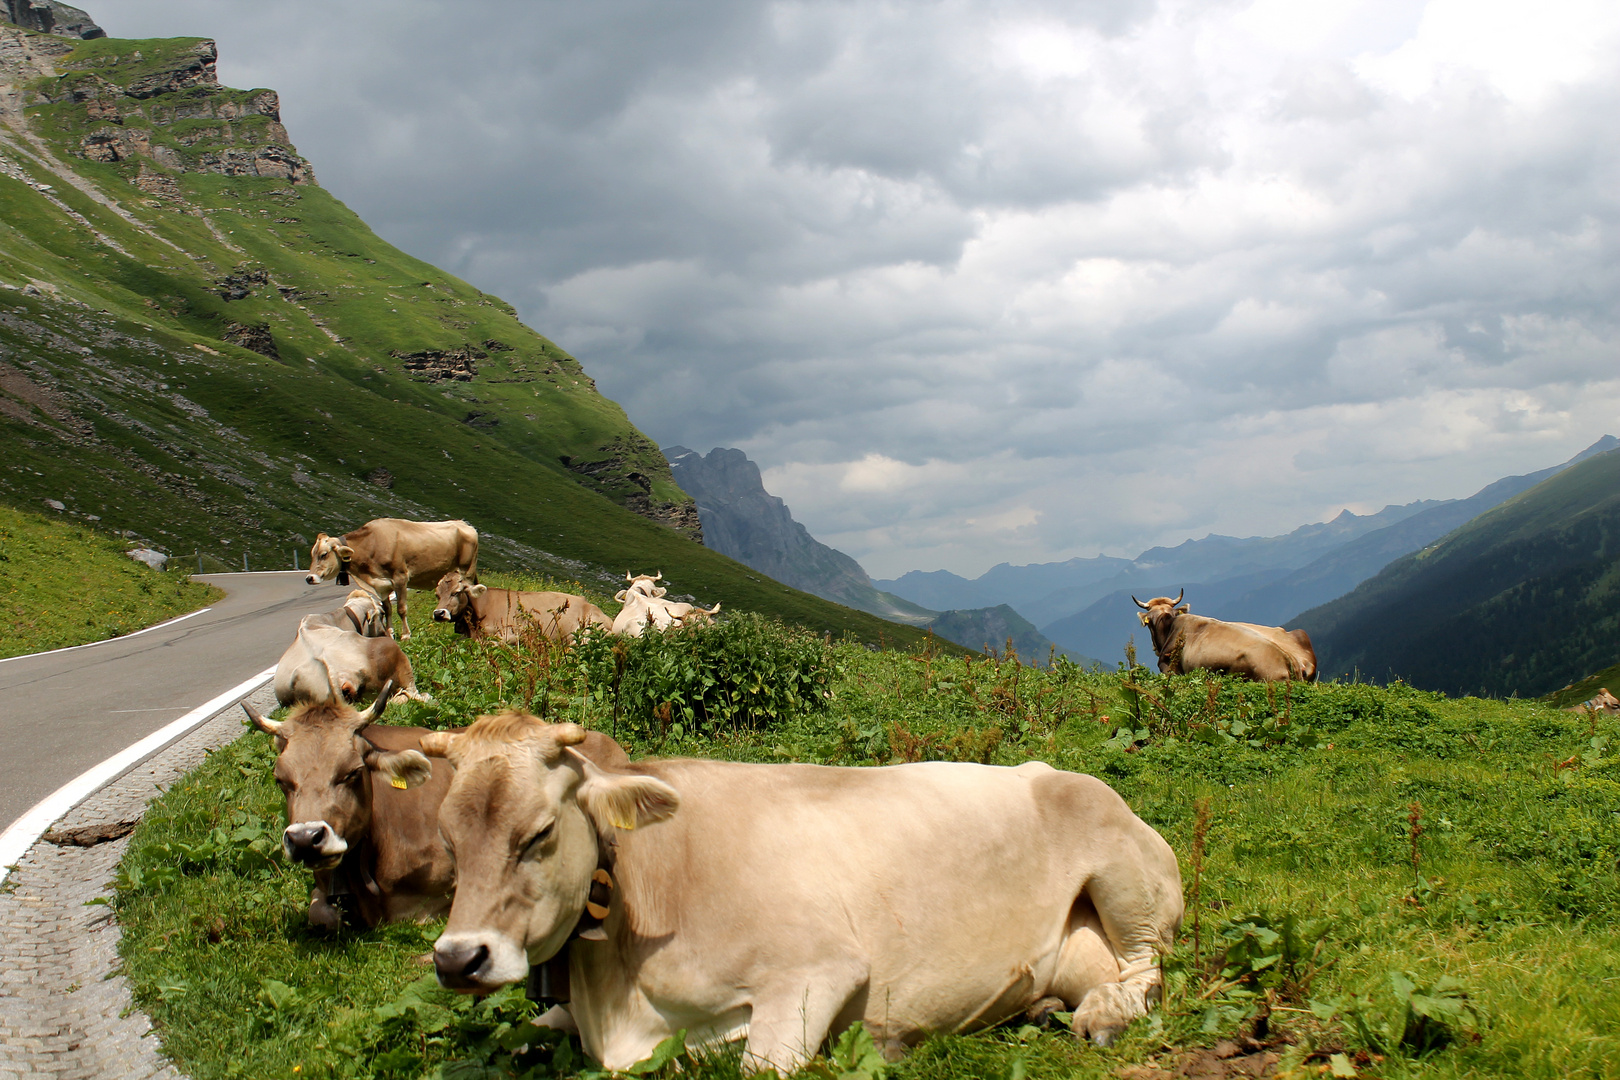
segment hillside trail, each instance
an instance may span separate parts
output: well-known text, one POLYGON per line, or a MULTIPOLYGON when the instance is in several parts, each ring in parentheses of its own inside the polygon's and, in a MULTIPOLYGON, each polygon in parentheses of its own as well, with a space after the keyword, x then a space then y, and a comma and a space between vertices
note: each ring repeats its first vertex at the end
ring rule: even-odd
POLYGON ((0 661, 0 832, 65 783, 212 698, 274 664, 294 636, 301 616, 330 610, 340 605, 344 591, 332 585, 308 586, 299 571, 199 575, 196 579, 221 587, 227 596, 202 612, 145 632, 71 649, 0 661))

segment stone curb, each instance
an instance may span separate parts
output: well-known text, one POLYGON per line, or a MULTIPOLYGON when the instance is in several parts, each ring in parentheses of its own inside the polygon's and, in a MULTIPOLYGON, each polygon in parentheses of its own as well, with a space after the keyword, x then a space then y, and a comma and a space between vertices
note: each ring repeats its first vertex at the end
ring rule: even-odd
MULTIPOLYGON (((109 894, 111 881, 128 843, 128 836, 86 848, 59 846, 40 839, 26 852, 0 890, 0 1080, 47 1078, 54 1080, 112 1080, 185 1079, 162 1054, 149 1017, 135 1008, 128 983, 119 972, 118 946, 121 934, 108 905, 85 906, 86 902, 109 894)), ((80 802, 54 825, 61 829, 139 819, 151 798, 200 765, 208 752, 231 742, 245 733, 235 702, 170 745, 136 765, 80 802)), ((268 683, 245 698, 267 714, 277 705, 268 683)))

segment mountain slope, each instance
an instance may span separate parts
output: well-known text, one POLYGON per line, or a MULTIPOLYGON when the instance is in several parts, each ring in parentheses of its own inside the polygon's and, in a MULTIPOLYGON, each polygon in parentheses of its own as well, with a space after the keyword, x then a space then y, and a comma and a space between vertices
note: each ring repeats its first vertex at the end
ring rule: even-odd
POLYGON ((214 77, 214 46, 204 39, 74 41, 0 25, 0 436, 8 447, 0 473, 0 500, 33 508, 49 497, 104 529, 139 534, 173 552, 203 551, 228 565, 287 566, 317 531, 339 532, 375 516, 466 517, 482 530, 484 565, 532 567, 570 575, 662 568, 677 590, 869 640, 920 640, 921 636, 759 578, 676 532, 697 526, 695 506, 674 484, 662 455, 594 385, 575 359, 519 322, 511 306, 388 245, 319 185, 281 126, 274 92, 221 88, 214 77))
POLYGON ((714 448, 705 456, 680 445, 665 449, 675 483, 695 499, 705 545, 777 580, 817 596, 894 621, 921 626, 933 619, 937 613, 874 588, 866 572, 853 558, 814 539, 780 499, 765 490, 758 466, 739 449, 714 448))
POLYGON ((1307 610, 1345 594, 1397 558, 1421 548, 1482 513, 1567 468, 1594 455, 1620 447, 1620 439, 1606 435, 1567 462, 1526 475, 1507 477, 1494 482, 1468 498, 1436 504, 1395 524, 1358 537, 1292 573, 1228 601, 1209 613, 1218 618, 1280 626, 1307 610))
POLYGON ((1614 662, 1620 630, 1620 450, 1610 450, 1578 463, 1467 523, 1428 547, 1398 560, 1346 596, 1303 614, 1295 623, 1312 633, 1325 678, 1359 672, 1374 679, 1402 678, 1418 687, 1455 693, 1541 695, 1614 662))

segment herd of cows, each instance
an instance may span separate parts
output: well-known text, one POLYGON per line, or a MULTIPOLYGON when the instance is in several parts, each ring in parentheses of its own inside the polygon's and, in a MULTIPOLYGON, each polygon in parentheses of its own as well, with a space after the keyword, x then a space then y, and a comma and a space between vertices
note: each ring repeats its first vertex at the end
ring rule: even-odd
MULTIPOLYGON (((325 929, 449 915, 432 957, 442 985, 477 994, 528 979, 531 994, 553 1005, 538 1022, 578 1033, 585 1050, 609 1069, 626 1069, 683 1028, 691 1045, 745 1039, 745 1069, 791 1072, 858 1020, 891 1059, 930 1032, 975 1029, 1024 1014, 1036 1022, 1069 1009, 1075 1033, 1106 1045, 1161 992, 1158 956, 1172 945, 1184 911, 1178 862, 1168 843, 1101 780, 1033 762, 1012 768, 943 761, 863 768, 686 760, 634 761, 607 735, 514 712, 482 717, 464 730, 438 731, 379 722, 395 694, 418 697, 409 661, 391 635, 390 600, 407 638, 407 588, 436 589, 434 617, 473 637, 514 637, 525 619, 555 638, 579 632, 633 633, 686 625, 718 612, 667 600, 656 575, 628 576, 616 619, 578 595, 497 590, 477 583, 477 532, 463 521, 422 523, 382 518, 339 538, 318 536, 307 581, 356 585, 338 611, 304 619, 276 674, 276 697, 294 709, 279 722, 243 706, 278 750, 273 776, 286 797, 285 854, 314 873, 309 922, 325 929)), ((1193 617, 1178 597, 1138 602, 1164 672, 1211 666, 1261 679, 1315 679, 1316 660, 1304 633, 1193 617)))

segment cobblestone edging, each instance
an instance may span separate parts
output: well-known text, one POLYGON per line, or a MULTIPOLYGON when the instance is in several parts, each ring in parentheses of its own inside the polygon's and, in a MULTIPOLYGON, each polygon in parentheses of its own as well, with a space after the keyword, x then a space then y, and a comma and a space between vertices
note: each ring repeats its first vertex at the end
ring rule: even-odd
MULTIPOLYGON (((86 848, 62 847, 40 839, 29 849, 0 888, 0 1080, 47 1078, 54 1080, 184 1080, 163 1055, 147 1015, 135 1009, 128 984, 118 971, 120 932, 108 905, 84 906, 86 901, 109 894, 109 883, 129 842, 127 837, 86 848)), ((235 703, 87 797, 55 824, 57 830, 140 818, 149 800, 202 762, 208 751, 227 744, 243 734, 240 709, 235 703)), ((276 705, 268 685, 246 697, 266 714, 276 705)))

